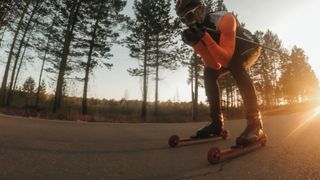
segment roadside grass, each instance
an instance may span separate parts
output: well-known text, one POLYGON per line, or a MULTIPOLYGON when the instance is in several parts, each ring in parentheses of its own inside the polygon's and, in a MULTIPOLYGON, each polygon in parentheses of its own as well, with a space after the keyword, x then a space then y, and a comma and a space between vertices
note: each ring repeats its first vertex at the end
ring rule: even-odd
MULTIPOLYGON (((102 99, 88 99, 88 115, 82 115, 81 102, 81 98, 75 97, 66 97, 62 108, 56 113, 52 113, 53 96, 51 95, 42 96, 39 106, 36 109, 34 105, 35 96, 27 96, 23 93, 17 93, 14 97, 12 103, 9 107, 0 108, 0 113, 11 115, 36 118, 74 121, 97 122, 133 123, 172 123, 195 122, 192 118, 192 102, 173 102, 169 101, 165 102, 160 102, 158 106, 158 114, 155 116, 154 103, 148 103, 147 108, 147 117, 145 122, 140 116, 140 111, 142 102, 138 100, 127 100, 123 99, 119 101, 102 99)), ((269 116, 287 114, 302 111, 307 111, 317 106, 314 102, 305 102, 305 103, 285 105, 267 108, 263 106, 261 109, 263 116, 269 116)), ((223 108, 223 113, 226 121, 227 120, 245 119, 245 112, 243 107, 230 107, 228 108, 223 108)), ((196 122, 210 121, 208 104, 204 103, 200 103, 198 106, 198 117, 196 122)))

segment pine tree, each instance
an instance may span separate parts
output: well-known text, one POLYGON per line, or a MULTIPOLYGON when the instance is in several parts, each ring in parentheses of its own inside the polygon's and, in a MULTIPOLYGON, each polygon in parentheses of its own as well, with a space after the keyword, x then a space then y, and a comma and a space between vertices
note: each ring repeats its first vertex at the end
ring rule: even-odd
POLYGON ((59 63, 59 71, 57 81, 57 85, 56 87, 54 100, 53 111, 55 113, 60 109, 62 105, 63 95, 63 86, 65 82, 65 74, 67 70, 68 66, 67 66, 69 54, 70 52, 70 46, 73 39, 74 28, 76 24, 79 13, 79 10, 81 6, 82 2, 82 0, 67 0, 62 2, 64 3, 59 5, 61 5, 59 9, 63 8, 61 12, 63 16, 59 18, 61 18, 62 23, 66 23, 66 28, 64 32, 63 45, 61 57, 61 61, 59 63), (63 4, 67 7, 64 10, 63 6, 64 8, 63 4))
POLYGON ((45 95, 46 91, 46 84, 44 80, 42 79, 40 83, 39 81, 39 83, 36 94, 35 109, 38 109, 39 105, 40 102, 44 95, 45 95))
POLYGON ((81 51, 78 52, 80 56, 86 55, 88 57, 86 62, 81 62, 81 67, 85 70, 84 85, 82 107, 82 114, 87 115, 87 96, 89 77, 90 72, 92 72, 95 67, 99 65, 103 65, 109 69, 113 66, 107 60, 113 56, 110 52, 112 45, 116 40, 119 34, 113 30, 117 24, 125 20, 125 16, 118 13, 126 6, 126 1, 120 0, 108 1, 100 0, 96 0, 84 4, 79 13, 80 21, 76 27, 77 32, 81 32, 81 37, 76 38, 77 41, 74 47, 79 49, 81 51))
POLYGON ((304 50, 295 46, 294 46, 291 52, 291 55, 287 62, 286 66, 283 67, 283 71, 282 75, 280 79, 280 83, 287 103, 299 103, 309 99, 313 96, 319 85, 319 81, 316 76, 309 63, 308 62, 308 58, 305 54, 304 50))
MULTIPOLYGON (((276 95, 275 93, 278 85, 277 84, 280 74, 280 68, 281 56, 280 54, 266 49, 262 49, 261 55, 255 65, 253 70, 257 75, 258 73, 261 80, 262 90, 263 91, 261 94, 263 97, 263 104, 267 107, 278 104, 277 103, 276 95)), ((275 49, 281 50, 282 49, 281 45, 282 43, 281 41, 276 34, 268 30, 266 33, 260 35, 259 39, 261 40, 262 44, 268 47, 275 49)))
MULTIPOLYGON (((14 78, 14 80, 13 87, 11 91, 15 91, 16 90, 16 86, 19 76, 21 69, 24 63, 24 59, 27 59, 28 61, 28 58, 25 57, 27 49, 31 47, 32 47, 30 43, 29 44, 32 34, 34 33, 31 31, 28 36, 27 39, 24 44, 24 49, 22 54, 19 60, 18 59, 19 63, 18 68, 17 67, 17 72, 14 78)), ((10 92, 8 92, 8 99, 10 102, 10 92)), ((29 59, 32 59, 32 58, 29 57, 29 59)))
POLYGON ((151 26, 152 32, 150 50, 151 48, 150 55, 151 55, 150 62, 150 67, 154 68, 155 78, 155 106, 154 115, 158 116, 158 105, 159 99, 158 101, 159 91, 159 83, 160 79, 159 72, 161 68, 174 70, 177 66, 177 63, 171 49, 175 46, 176 42, 174 42, 175 36, 175 22, 173 18, 170 14, 171 8, 171 4, 170 0, 155 0, 151 2, 151 14, 154 14, 149 18, 153 18, 151 26))
MULTIPOLYGON (((201 60, 193 50, 191 47, 183 43, 179 45, 177 49, 176 47, 176 59, 182 66, 186 66, 188 69, 189 76, 188 77, 187 82, 190 86, 190 92, 192 104, 192 119, 193 121, 197 121, 198 115, 198 93, 199 85, 204 83, 201 82, 200 73, 203 69, 203 64, 201 60)), ((180 29, 176 31, 179 35, 180 34, 182 30, 181 26, 180 29)))
POLYGON ((30 5, 31 1, 27 1, 26 4, 23 5, 23 10, 20 17, 19 22, 15 30, 14 31, 14 35, 11 46, 6 65, 5 71, 3 77, 2 83, 0 91, 0 105, 3 106, 6 104, 7 96, 7 84, 9 72, 9 69, 11 65, 11 61, 14 54, 13 52, 17 41, 18 36, 22 27, 23 21, 26 14, 30 5))
MULTIPOLYGON (((60 1, 44 0, 45 5, 39 9, 39 13, 43 14, 42 18, 40 19, 39 26, 37 26, 36 31, 37 35, 34 39, 34 43, 33 45, 40 58, 42 65, 39 74, 38 89, 39 91, 40 83, 42 80, 44 71, 47 72, 52 83, 56 83, 58 74, 60 69, 60 63, 63 56, 63 46, 64 40, 67 30, 68 20, 71 7, 71 1, 66 2, 58 0, 60 1)), ((64 79, 69 78, 65 76, 69 76, 72 69, 70 63, 69 61, 64 68, 64 79)), ((37 100, 39 94, 37 92, 37 100)))
POLYGON ((150 53, 152 34, 153 36, 152 30, 153 30, 151 26, 154 15, 151 10, 151 7, 153 0, 140 0, 142 1, 134 0, 134 7, 135 19, 131 20, 128 24, 128 29, 131 33, 127 37, 125 41, 126 45, 130 50, 130 56, 139 60, 143 61, 139 68, 129 69, 128 71, 132 76, 136 76, 143 77, 143 91, 142 95, 143 97, 141 111, 141 118, 146 122, 147 108, 147 92, 148 84, 147 84, 149 73, 150 64, 149 62, 151 57, 150 53))
POLYGON ((0 46, 1 48, 3 37, 4 39, 4 34, 7 28, 8 20, 9 22, 10 13, 10 9, 14 9, 14 5, 13 0, 2 0, 0 3, 0 46))
POLYGON ((24 31, 16 54, 15 57, 14 63, 11 76, 11 79, 7 94, 6 105, 9 106, 10 104, 12 91, 14 83, 15 75, 16 75, 16 71, 22 48, 25 43, 25 38, 26 38, 29 31, 31 31, 32 33, 34 26, 37 24, 35 23, 32 25, 32 23, 33 19, 37 12, 41 3, 41 0, 36 0, 34 3, 33 8, 24 29, 24 31))
POLYGON ((28 106, 30 101, 32 98, 35 88, 35 82, 34 80, 31 76, 27 78, 23 85, 22 90, 22 91, 26 93, 25 95, 26 97, 25 103, 26 101, 26 106, 28 106))
POLYGON ((34 93, 35 87, 35 82, 34 80, 31 76, 27 78, 23 85, 23 91, 32 94, 30 93, 34 93))

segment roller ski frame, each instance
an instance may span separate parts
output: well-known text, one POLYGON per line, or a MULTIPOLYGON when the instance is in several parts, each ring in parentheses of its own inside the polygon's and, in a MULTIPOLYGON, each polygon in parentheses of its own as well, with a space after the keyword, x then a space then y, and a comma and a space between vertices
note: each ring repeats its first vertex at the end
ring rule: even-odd
POLYGON ((209 163, 213 165, 216 164, 217 164, 225 160, 238 157, 247 153, 258 148, 259 147, 265 147, 267 143, 267 137, 265 134, 260 140, 251 144, 247 146, 231 146, 231 147, 226 149, 222 149, 215 147, 210 148, 207 154, 207 159, 209 163))
POLYGON ((173 148, 179 145, 180 144, 185 144, 191 142, 203 141, 206 140, 211 139, 215 139, 219 138, 226 139, 228 137, 229 133, 229 131, 227 130, 223 130, 220 135, 211 135, 208 137, 204 138, 192 137, 188 138, 184 138, 180 139, 179 136, 175 135, 173 135, 169 138, 168 142, 169 146, 173 148))

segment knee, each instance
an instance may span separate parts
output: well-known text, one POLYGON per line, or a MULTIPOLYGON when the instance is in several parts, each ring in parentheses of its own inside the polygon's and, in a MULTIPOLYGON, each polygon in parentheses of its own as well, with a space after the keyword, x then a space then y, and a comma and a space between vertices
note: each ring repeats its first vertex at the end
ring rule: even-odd
POLYGON ((236 82, 246 86, 248 86, 253 83, 251 78, 250 77, 248 73, 244 67, 240 65, 235 65, 231 67, 230 66, 230 71, 233 77, 236 81, 236 82))

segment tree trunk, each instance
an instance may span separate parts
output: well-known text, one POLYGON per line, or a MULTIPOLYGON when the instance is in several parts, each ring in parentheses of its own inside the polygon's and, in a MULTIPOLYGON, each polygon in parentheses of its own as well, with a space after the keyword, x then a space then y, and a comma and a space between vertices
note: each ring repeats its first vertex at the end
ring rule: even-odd
POLYGON ((63 95, 62 91, 63 89, 65 71, 67 66, 67 62, 70 49, 70 46, 72 38, 73 30, 76 22, 76 18, 81 4, 81 0, 78 3, 78 0, 73 0, 73 4, 71 10, 71 11, 68 22, 66 33, 64 39, 65 39, 63 47, 63 52, 59 68, 59 71, 55 95, 53 107, 53 113, 56 113, 61 107, 63 95))
POLYGON ((102 11, 102 4, 99 9, 99 10, 92 35, 92 37, 90 43, 90 47, 88 55, 88 60, 87 60, 85 76, 84 83, 83 95, 82 104, 82 113, 83 115, 87 115, 88 113, 87 96, 88 87, 89 77, 90 70, 92 58, 92 55, 95 42, 97 28, 99 23, 101 11, 102 11))
POLYGON ((156 54, 157 54, 156 57, 156 78, 155 82, 156 80, 155 95, 155 108, 154 115, 157 116, 158 116, 158 90, 159 74, 159 52, 160 54, 159 49, 159 35, 157 35, 157 40, 156 44, 157 42, 156 47, 157 45, 156 54))
POLYGON ((194 121, 198 121, 198 97, 199 81, 199 67, 198 58, 199 57, 195 56, 195 95, 194 100, 195 98, 194 103, 194 121))
POLYGON ((42 78, 44 67, 46 61, 46 57, 48 52, 50 40, 48 37, 45 53, 43 59, 43 60, 40 72, 39 78, 37 91, 36 96, 35 108, 36 108, 37 110, 38 106, 40 100, 40 96, 41 84, 42 78))
MULTIPOLYGON (((25 53, 28 47, 27 46, 27 45, 24 47, 24 50, 20 59, 20 60, 17 72, 14 83, 13 90, 16 90, 16 86, 17 82, 21 69, 22 65, 25 55, 25 53)), ((27 41, 27 44, 28 44, 29 41, 27 41)))
MULTIPOLYGON (((37 0, 33 10, 28 21, 19 46, 15 59, 13 69, 12 68, 11 80, 8 91, 7 93, 8 93, 6 101, 6 105, 8 106, 10 105, 12 90, 14 82, 15 74, 19 58, 22 48, 25 43, 24 41, 28 31, 33 18, 39 6, 40 2, 40 0, 37 0)), ((31 29, 31 30, 29 38, 30 37, 34 27, 36 25, 35 23, 31 29)))
POLYGON ((15 33, 11 46, 8 58, 8 62, 7 60, 5 71, 4 74, 0 91, 0 105, 3 106, 6 104, 7 88, 7 82, 8 78, 9 70, 11 64, 11 60, 13 55, 13 50, 14 50, 18 35, 22 25, 24 17, 27 11, 31 1, 27 1, 26 4, 26 5, 21 16, 16 30, 15 33))
POLYGON ((236 92, 235 88, 232 88, 232 108, 235 109, 236 107, 236 93, 235 90, 236 92))
MULTIPOLYGON (((40 95, 41 85, 42 77, 44 69, 44 66, 47 58, 46 57, 49 50, 50 42, 51 39, 50 36, 47 38, 47 42, 44 55, 42 64, 39 77, 38 86, 37 92, 36 95, 36 100, 35 107, 37 110, 39 103, 40 99, 40 95)), ((49 29, 51 31, 52 31, 54 24, 54 23, 53 21, 49 29)), ((20 70, 20 65, 19 68, 20 70)), ((20 64, 21 66, 21 63, 20 64)))
POLYGON ((141 117, 144 122, 146 121, 147 107, 147 63, 148 51, 147 47, 148 43, 148 36, 149 35, 145 34, 145 40, 144 55, 143 76, 143 99, 141 113, 141 117))
POLYGON ((229 112, 231 102, 230 87, 226 87, 226 97, 227 95, 226 99, 227 103, 226 101, 226 107, 225 107, 227 112, 228 110, 229 112))
POLYGON ((190 60, 191 64, 190 62, 190 77, 191 75, 190 79, 191 83, 190 81, 191 85, 191 98, 192 102, 191 100, 192 104, 192 120, 195 121, 196 121, 196 117, 194 111, 194 106, 195 108, 194 104, 195 100, 194 87, 194 61, 192 57, 190 60))
POLYGON ((0 42, 0 48, 2 45, 2 43, 4 36, 7 26, 5 26, 3 31, 1 35, 0 42))
POLYGON ((87 115, 88 111, 87 110, 87 95, 88 85, 89 77, 91 62, 91 61, 93 46, 91 42, 90 45, 91 43, 90 47, 89 54, 86 66, 86 69, 84 83, 83 95, 82 104, 82 113, 83 115, 87 115))
POLYGON ((47 51, 44 56, 40 72, 38 86, 36 96, 35 108, 38 109, 38 105, 40 100, 40 94, 41 86, 42 76, 43 72, 46 59, 46 55, 47 51))
MULTIPOLYGON (((32 21, 33 17, 35 14, 39 5, 40 0, 38 0, 36 3, 36 4, 29 19, 24 32, 21 40, 20 43, 15 59, 13 68, 12 70, 11 79, 8 91, 7 93, 8 93, 6 101, 6 105, 8 106, 10 105, 12 90, 14 82, 15 74, 19 58, 22 48, 25 43, 25 38, 29 30, 29 27, 32 21)), ((34 24, 30 30, 31 30, 29 38, 31 36, 33 29, 36 24, 34 24)))

